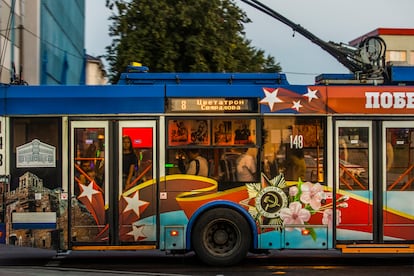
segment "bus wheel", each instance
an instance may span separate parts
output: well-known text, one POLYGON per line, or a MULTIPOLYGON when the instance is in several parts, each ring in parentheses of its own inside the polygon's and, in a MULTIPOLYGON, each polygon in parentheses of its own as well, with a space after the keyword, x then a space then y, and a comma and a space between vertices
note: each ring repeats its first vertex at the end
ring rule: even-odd
POLYGON ((246 257, 251 243, 251 232, 248 224, 245 218, 239 213, 231 209, 225 208, 217 208, 208 211, 200 217, 192 231, 192 241, 194 250, 200 260, 207 264, 217 266, 227 266, 236 264, 246 257))

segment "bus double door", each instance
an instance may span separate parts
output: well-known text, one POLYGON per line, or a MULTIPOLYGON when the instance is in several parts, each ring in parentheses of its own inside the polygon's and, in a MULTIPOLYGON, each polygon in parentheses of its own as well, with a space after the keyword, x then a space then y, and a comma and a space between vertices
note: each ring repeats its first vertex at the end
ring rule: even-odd
POLYGON ((336 238, 337 242, 385 243, 410 241, 414 240, 414 184, 414 128, 411 121, 363 120, 358 121, 348 120, 336 120, 335 125, 336 179, 336 238))
POLYGON ((156 121, 97 121, 70 121, 70 191, 71 195, 69 224, 70 242, 72 248, 84 246, 91 246, 148 245, 155 244, 157 223, 156 208, 156 183, 155 179, 156 149, 156 121))

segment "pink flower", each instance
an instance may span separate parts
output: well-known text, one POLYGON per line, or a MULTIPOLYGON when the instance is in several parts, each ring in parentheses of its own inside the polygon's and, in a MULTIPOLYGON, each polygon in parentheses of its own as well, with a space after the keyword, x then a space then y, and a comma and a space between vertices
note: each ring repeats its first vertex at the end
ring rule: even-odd
POLYGON ((308 204, 315 210, 319 210, 321 206, 321 201, 324 197, 323 187, 318 183, 314 184, 310 183, 311 182, 307 182, 303 184, 302 184, 301 188, 302 192, 300 199, 303 203, 308 204))
MULTIPOLYGON (((289 208, 282 208, 280 211, 280 217, 283 221, 284 225, 294 224, 295 225, 302 225, 310 219, 311 215, 309 211, 305 209, 303 209, 301 203, 297 202, 294 202, 290 203, 289 208)), ((289 231, 294 230, 291 228, 286 226, 286 230, 289 231)), ((298 229, 300 232, 300 228, 295 228, 298 229)))
MULTIPOLYGON (((327 227, 332 227, 333 215, 333 210, 331 209, 326 209, 323 214, 322 223, 322 224, 327 225, 329 226, 327 227)), ((341 221, 341 212, 340 210, 336 210, 336 224, 338 225, 341 221)))
POLYGON ((297 195, 298 194, 298 190, 297 186, 291 186, 289 189, 289 196, 292 196, 293 197, 297 195))

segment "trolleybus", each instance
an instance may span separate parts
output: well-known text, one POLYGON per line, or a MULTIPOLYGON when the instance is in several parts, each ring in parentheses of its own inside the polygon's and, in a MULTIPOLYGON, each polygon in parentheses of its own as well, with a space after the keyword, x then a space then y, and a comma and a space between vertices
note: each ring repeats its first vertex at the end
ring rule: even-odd
POLYGON ((316 85, 289 85, 284 74, 266 73, 143 73, 132 70, 123 74, 118 85, 98 86, 14 86, 4 85, 0 87, 0 130, 1 236, 6 243, 60 250, 134 250, 155 249, 176 253, 193 251, 206 263, 216 265, 231 265, 241 261, 248 252, 263 252, 268 250, 301 249, 339 250, 343 253, 389 252, 414 253, 414 92, 412 68, 403 68, 391 84, 359 83, 336 84, 320 79, 316 85), (188 171, 194 150, 207 162, 198 164, 196 170, 188 171), (201 166, 207 166, 206 173, 200 174, 201 166))

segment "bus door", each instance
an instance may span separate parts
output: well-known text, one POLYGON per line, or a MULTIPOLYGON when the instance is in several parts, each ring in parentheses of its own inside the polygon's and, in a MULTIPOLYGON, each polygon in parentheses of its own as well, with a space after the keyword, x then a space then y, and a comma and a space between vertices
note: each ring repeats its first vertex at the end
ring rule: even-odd
POLYGON ((157 189, 155 173, 156 165, 156 137, 155 133, 156 121, 123 121, 119 122, 118 141, 119 141, 118 160, 120 160, 118 168, 118 200, 117 204, 118 208, 118 234, 119 242, 123 244, 128 243, 150 243, 156 241, 156 222, 157 218, 156 214, 157 208, 156 199, 157 189))
POLYGON ((336 134, 335 138, 336 152, 335 164, 336 172, 336 179, 335 183, 336 191, 336 239, 339 241, 373 241, 374 220, 373 213, 373 199, 374 193, 372 172, 373 168, 372 131, 372 121, 348 121, 336 121, 336 134))
POLYGON ((96 249, 112 246, 127 245, 155 244, 156 238, 156 202, 155 165, 156 152, 155 133, 156 121, 71 121, 71 155, 71 166, 70 193, 71 193, 69 226, 70 240, 73 249, 79 249, 83 246, 97 246, 96 249), (125 165, 129 163, 131 169, 125 176, 125 165))
POLYGON ((370 121, 336 121, 336 236, 338 241, 342 241, 382 243, 394 243, 414 240, 414 205, 413 201, 414 195, 414 129, 411 121, 395 121, 374 120, 370 121))
POLYGON ((382 134, 384 141, 382 146, 383 152, 382 164, 383 172, 382 182, 383 198, 383 228, 382 237, 384 241, 391 241, 395 242, 396 239, 404 241, 409 240, 414 242, 414 146, 414 129, 412 121, 399 122, 393 121, 385 121, 382 126, 382 134))

